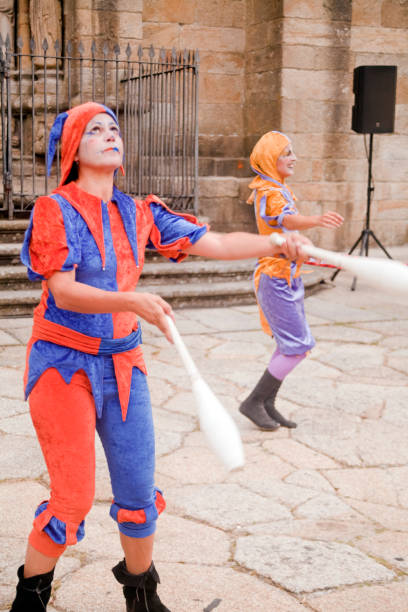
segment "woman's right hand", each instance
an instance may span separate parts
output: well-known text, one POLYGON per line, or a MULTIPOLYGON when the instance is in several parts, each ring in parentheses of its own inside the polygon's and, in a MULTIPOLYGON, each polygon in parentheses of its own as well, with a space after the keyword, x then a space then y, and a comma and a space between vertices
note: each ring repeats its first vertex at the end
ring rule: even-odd
POLYGON ((169 325, 166 316, 169 315, 174 321, 174 317, 171 305, 158 295, 144 292, 135 292, 131 294, 133 304, 132 311, 134 312, 149 323, 156 326, 165 336, 170 343, 173 343, 173 341, 169 325))
POLYGON ((320 216, 318 226, 326 228, 337 228, 341 226, 344 220, 344 219, 341 215, 334 211, 328 211, 320 216))

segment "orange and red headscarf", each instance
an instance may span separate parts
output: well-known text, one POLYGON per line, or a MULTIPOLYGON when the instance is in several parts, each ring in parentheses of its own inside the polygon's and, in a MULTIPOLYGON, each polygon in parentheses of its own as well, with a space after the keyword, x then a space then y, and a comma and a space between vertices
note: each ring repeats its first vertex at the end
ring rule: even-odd
MULTIPOLYGON (((94 116, 100 113, 106 113, 110 115, 117 125, 119 125, 118 119, 113 111, 104 105, 94 102, 86 102, 86 103, 76 106, 62 113, 57 116, 50 131, 47 156, 47 171, 49 176, 58 142, 61 140, 61 179, 58 188, 65 184, 70 174, 81 139, 87 124, 94 116)), ((123 168, 121 165, 121 170, 123 174, 123 168)))

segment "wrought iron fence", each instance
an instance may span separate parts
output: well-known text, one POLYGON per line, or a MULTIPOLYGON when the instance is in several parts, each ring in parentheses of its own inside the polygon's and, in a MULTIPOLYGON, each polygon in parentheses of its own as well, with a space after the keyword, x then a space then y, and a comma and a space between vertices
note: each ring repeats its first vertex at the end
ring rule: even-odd
POLYGON ((125 177, 118 177, 118 187, 139 198, 155 192, 174 209, 196 211, 197 205, 198 143, 198 53, 193 51, 180 52, 150 49, 146 52, 139 46, 133 59, 132 48, 128 44, 122 57, 120 46, 104 43, 99 54, 94 41, 87 56, 82 42, 75 47, 69 40, 62 50, 57 40, 51 50, 45 38, 38 52, 32 39, 27 50, 21 38, 17 39, 16 50, 11 50, 9 38, 4 41, 0 38, 0 96, 2 185, 0 185, 0 214, 11 219, 28 214, 37 196, 50 192, 58 183, 60 174, 59 155, 57 150, 57 162, 49 178, 46 172, 46 145, 50 128, 56 115, 74 105, 90 100, 98 101, 112 108, 119 117, 124 136, 125 154, 125 177))

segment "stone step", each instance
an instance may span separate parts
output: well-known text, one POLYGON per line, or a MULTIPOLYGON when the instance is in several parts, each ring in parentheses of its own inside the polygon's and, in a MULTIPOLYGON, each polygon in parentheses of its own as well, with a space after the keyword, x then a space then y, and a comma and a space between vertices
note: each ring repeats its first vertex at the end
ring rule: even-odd
POLYGON ((0 266, 7 265, 17 265, 21 264, 20 257, 21 245, 21 241, 16 242, 0 242, 0 266))
MULTIPOLYGON (((154 260, 145 262, 139 286, 149 285, 176 284, 185 284, 205 282, 210 283, 229 280, 234 281, 251 280, 254 268, 255 260, 235 261, 195 260, 186 261, 176 264, 162 259, 161 263, 154 260)), ((9 264, 0 266, 0 289, 21 289, 25 288, 29 289, 33 287, 33 283, 28 280, 26 266, 9 264)))
POLYGON ((0 219, 0 244, 7 243, 13 244, 17 243, 21 244, 22 243, 25 231, 28 226, 29 221, 28 219, 20 220, 8 220, 0 219))
MULTIPOLYGON (((173 308, 216 307, 230 305, 254 304, 256 302, 253 289, 252 280, 228 280, 211 282, 207 279, 203 282, 149 284, 147 280, 141 281, 138 287, 145 292, 158 294, 171 304, 173 308)), ((31 316, 34 308, 39 301, 41 294, 41 288, 33 288, 29 289, 10 289, 0 290, 0 317, 21 316, 31 316)), ((305 291, 307 296, 315 292, 327 277, 328 273, 318 268, 311 270, 310 274, 304 276, 305 291)))

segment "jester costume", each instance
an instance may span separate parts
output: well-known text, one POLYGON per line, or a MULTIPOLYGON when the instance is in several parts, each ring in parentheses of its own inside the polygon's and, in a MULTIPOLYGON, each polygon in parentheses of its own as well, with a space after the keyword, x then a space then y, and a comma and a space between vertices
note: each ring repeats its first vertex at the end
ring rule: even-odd
MULTIPOLYGON (((262 328, 268 334, 275 337, 277 348, 265 373, 251 394, 240 407, 240 411, 251 419, 262 429, 273 430, 280 426, 295 427, 295 423, 286 420, 275 408, 274 400, 283 378, 291 371, 315 344, 304 314, 304 287, 300 275, 299 265, 281 256, 269 256, 258 259, 254 275, 254 282, 262 328)), ((284 216, 298 214, 295 202, 296 198, 290 188, 285 184, 276 167, 278 158, 290 143, 289 138, 280 132, 272 131, 265 134, 256 144, 250 156, 251 167, 256 175, 249 186, 253 191, 247 203, 253 204, 258 231, 263 235, 268 235, 273 232, 284 233, 289 231, 283 224, 284 216)))
MULTIPOLYGON (((118 123, 111 110, 97 103, 86 103, 58 116, 51 131, 48 160, 49 168, 61 133, 61 182, 52 195, 40 197, 36 202, 25 237, 21 257, 31 280, 42 280, 42 297, 34 312, 32 336, 28 344, 24 391, 29 400, 32 418, 50 474, 51 496, 37 507, 29 542, 38 551, 49 557, 59 557, 67 547, 84 538, 84 520, 92 505, 94 495, 95 463, 94 437, 96 429, 103 445, 109 468, 113 497, 110 514, 124 535, 141 539, 154 533, 157 516, 166 507, 161 493, 154 485, 155 452, 152 414, 141 345, 141 327, 136 314, 129 312, 84 314, 58 308, 46 281, 56 271, 75 271, 75 281, 108 291, 134 291, 143 268, 145 249, 153 249, 173 261, 181 261, 186 255, 183 250, 197 241, 208 230, 191 215, 173 213, 158 197, 152 195, 143 200, 135 200, 114 187, 112 199, 107 203, 82 190, 71 179, 75 170, 74 158, 86 125, 97 113, 106 112, 118 123)), ((115 576, 127 588, 134 588, 125 567, 117 566, 115 576)), ((155 582, 154 566, 138 586, 155 582)))

